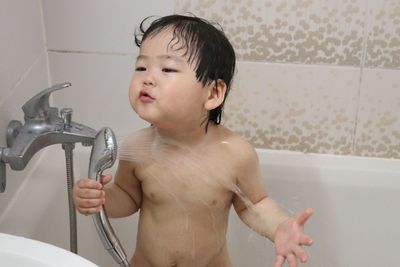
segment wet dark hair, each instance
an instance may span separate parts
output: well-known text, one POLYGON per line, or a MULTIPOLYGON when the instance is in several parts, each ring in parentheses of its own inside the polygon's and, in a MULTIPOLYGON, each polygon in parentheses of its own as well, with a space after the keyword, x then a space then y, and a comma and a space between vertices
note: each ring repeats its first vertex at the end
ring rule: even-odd
POLYGON ((209 112, 206 126, 210 121, 220 125, 224 103, 231 86, 232 80, 235 70, 236 59, 234 49, 220 26, 218 28, 211 23, 203 19, 194 16, 172 15, 156 18, 145 30, 145 25, 151 17, 145 18, 140 24, 139 28, 135 33, 135 43, 139 48, 143 41, 167 29, 172 29, 173 37, 169 45, 172 49, 179 50, 184 50, 184 56, 188 56, 188 60, 189 64, 195 63, 195 71, 197 80, 203 84, 203 86, 212 82, 216 84, 219 79, 224 81, 227 87, 225 97, 221 105, 209 112))

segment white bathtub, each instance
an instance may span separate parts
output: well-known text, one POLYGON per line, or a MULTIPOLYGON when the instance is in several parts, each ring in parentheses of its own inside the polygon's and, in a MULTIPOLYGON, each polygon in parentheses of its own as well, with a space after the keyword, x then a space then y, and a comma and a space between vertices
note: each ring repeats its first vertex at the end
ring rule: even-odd
MULTIPOLYGON (((345 156, 339 156, 308 154, 280 151, 259 150, 259 156, 262 167, 262 172, 268 187, 269 194, 275 199, 291 214, 302 210, 308 207, 312 207, 315 213, 306 227, 306 231, 313 236, 315 243, 308 251, 310 256, 310 262, 302 266, 323 267, 359 267, 400 266, 399 244, 400 240, 400 210, 398 206, 400 202, 400 160, 394 160, 345 156)), ((235 220, 231 225, 230 234, 232 257, 239 266, 273 266, 273 251, 270 245, 264 245, 267 249, 262 249, 264 241, 254 235, 249 236, 248 232, 235 220)))
POLYGON ((17 236, 0 233, 0 262, 1 266, 10 267, 69 267, 73 266, 86 267, 99 267, 80 256, 68 251, 52 245, 35 240, 17 236))
MULTIPOLYGON (((398 243, 400 239, 400 212, 397 206, 400 202, 400 160, 391 160, 342 156, 318 155, 280 151, 258 150, 263 175, 270 195, 279 202, 284 209, 293 214, 311 206, 315 212, 305 231, 314 237, 315 245, 309 249, 310 262, 301 266, 326 267, 354 267, 399 266, 400 256, 398 243)), ((50 147, 43 155, 41 161, 25 182, 7 208, 0 216, 0 232, 21 235, 53 244, 66 249, 69 247, 68 212, 65 188, 65 167, 63 151, 58 147, 50 147)), ((271 243, 251 232, 237 217, 232 211, 228 235, 229 252, 235 267, 257 267, 274 266, 274 251, 271 243)), ((78 215, 78 245, 80 254, 102 267, 117 265, 103 248, 97 235, 90 217, 78 215)), ((115 229, 130 257, 135 245, 137 216, 124 219, 112 220, 115 229)), ((90 150, 77 147, 75 154, 75 176, 80 177, 86 175, 90 150)))

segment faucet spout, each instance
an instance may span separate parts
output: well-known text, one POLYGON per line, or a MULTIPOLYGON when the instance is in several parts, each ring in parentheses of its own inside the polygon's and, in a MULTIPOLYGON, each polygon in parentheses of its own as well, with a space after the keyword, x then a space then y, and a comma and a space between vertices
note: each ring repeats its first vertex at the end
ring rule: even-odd
POLYGON ((54 125, 39 124, 29 125, 28 123, 24 125, 16 137, 11 147, 3 150, 2 161, 8 163, 13 170, 20 170, 24 169, 34 154, 43 148, 53 144, 72 143, 81 143, 86 146, 88 145, 92 145, 97 132, 97 131, 91 128, 75 122, 71 122, 68 128, 64 129, 62 121, 61 123, 54 125))

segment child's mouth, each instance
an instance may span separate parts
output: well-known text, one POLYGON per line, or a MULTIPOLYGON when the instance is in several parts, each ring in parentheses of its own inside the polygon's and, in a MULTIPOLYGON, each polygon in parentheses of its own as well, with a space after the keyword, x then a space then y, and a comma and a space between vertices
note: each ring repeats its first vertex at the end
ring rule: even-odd
POLYGON ((143 91, 141 91, 139 95, 139 97, 140 101, 145 102, 145 103, 150 102, 154 100, 154 98, 152 97, 147 93, 143 91))

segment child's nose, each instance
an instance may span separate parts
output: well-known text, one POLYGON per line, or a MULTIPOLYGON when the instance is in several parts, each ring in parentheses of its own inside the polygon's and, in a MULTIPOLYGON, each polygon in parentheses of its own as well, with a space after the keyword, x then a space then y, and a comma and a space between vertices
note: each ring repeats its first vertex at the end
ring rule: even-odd
POLYGON ((155 85, 155 80, 153 75, 149 72, 147 73, 146 74, 144 78, 144 85, 148 85, 153 86, 155 85))

